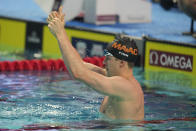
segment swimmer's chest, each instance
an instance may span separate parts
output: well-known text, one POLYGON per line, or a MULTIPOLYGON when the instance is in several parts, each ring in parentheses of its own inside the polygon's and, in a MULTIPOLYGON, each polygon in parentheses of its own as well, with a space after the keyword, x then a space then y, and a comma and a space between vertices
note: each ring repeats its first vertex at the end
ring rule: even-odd
POLYGON ((102 102, 100 109, 100 110, 102 113, 111 112, 109 113, 113 112, 113 111, 116 107, 117 106, 118 107, 119 100, 116 98, 106 96, 102 102))

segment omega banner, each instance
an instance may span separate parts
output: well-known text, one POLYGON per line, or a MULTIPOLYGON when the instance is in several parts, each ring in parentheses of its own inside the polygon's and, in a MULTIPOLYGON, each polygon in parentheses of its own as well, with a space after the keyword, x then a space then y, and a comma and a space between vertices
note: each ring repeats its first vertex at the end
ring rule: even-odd
POLYGON ((162 67, 171 69, 187 71, 188 72, 192 72, 193 68, 193 56, 189 55, 174 53, 164 51, 154 50, 151 49, 150 51, 149 58, 149 64, 152 66, 162 67))
POLYGON ((176 43, 162 42, 157 41, 153 40, 147 40, 145 46, 145 56, 144 67, 146 74, 146 79, 149 80, 159 81, 168 82, 175 84, 177 83, 181 85, 180 83, 182 82, 183 86, 195 87, 196 83, 194 79, 196 78, 196 46, 192 45, 184 45, 176 43), (184 77, 185 79, 186 77, 186 82, 183 82, 184 77), (162 76, 165 75, 167 76, 162 76), (163 78, 165 79, 160 79, 163 78), (189 84, 184 84, 187 83, 189 84))

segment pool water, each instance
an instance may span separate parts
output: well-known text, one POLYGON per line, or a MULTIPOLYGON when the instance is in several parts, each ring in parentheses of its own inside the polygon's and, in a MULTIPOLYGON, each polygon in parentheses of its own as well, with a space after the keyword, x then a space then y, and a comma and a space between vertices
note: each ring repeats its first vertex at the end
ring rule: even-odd
POLYGON ((61 129, 76 130, 87 130, 91 129, 110 130, 164 130, 170 130, 179 131, 187 130, 196 131, 196 88, 190 88, 183 85, 167 83, 159 81, 145 80, 145 74, 141 68, 134 68, 134 74, 143 87, 145 100, 145 120, 140 123, 131 124, 131 122, 126 122, 130 124, 121 124, 125 122, 108 120, 103 118, 102 114, 99 113, 99 107, 104 97, 82 83, 71 78, 67 72, 58 72, 54 71, 50 72, 31 72, 27 71, 21 72, 0 72, 0 129, 38 130, 57 130, 61 129))

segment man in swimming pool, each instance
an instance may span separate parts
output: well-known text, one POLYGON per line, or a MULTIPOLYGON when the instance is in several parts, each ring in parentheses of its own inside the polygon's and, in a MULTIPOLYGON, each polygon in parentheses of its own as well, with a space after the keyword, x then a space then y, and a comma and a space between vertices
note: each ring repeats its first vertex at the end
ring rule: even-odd
POLYGON ((62 12, 62 7, 60 7, 58 12, 53 12, 49 15, 48 20, 48 26, 51 32, 56 38, 58 41, 61 52, 66 66, 69 72, 75 79, 83 82, 98 92, 105 95, 104 99, 99 110, 103 113, 108 117, 113 119, 134 120, 143 120, 144 116, 144 98, 142 89, 138 81, 133 77, 133 71, 134 61, 138 55, 138 50, 136 45, 134 41, 127 38, 123 38, 117 39, 110 44, 107 49, 105 55, 106 57, 104 61, 105 69, 103 69, 94 65, 84 62, 76 50, 72 45, 64 29, 64 16, 62 12))

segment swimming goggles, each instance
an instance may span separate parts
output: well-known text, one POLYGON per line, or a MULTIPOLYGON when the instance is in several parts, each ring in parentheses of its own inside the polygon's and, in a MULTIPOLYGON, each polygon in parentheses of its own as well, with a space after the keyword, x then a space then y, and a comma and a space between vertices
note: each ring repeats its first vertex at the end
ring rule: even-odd
POLYGON ((113 56, 110 52, 109 53, 107 49, 104 49, 104 56, 113 56))

